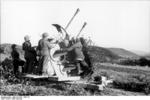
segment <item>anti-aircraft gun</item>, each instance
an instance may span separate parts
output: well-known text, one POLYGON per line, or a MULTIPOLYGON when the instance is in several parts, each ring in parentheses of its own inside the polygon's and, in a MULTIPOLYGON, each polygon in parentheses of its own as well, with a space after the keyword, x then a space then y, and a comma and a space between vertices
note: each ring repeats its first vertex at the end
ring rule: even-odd
MULTIPOLYGON (((70 35, 67 33, 67 29, 79 11, 79 9, 77 9, 75 13, 65 28, 58 24, 52 24, 62 36, 65 36, 60 38, 61 41, 56 41, 59 42, 59 47, 57 43, 53 43, 56 44, 57 44, 58 47, 62 48, 62 51, 58 49, 52 49, 50 50, 51 54, 49 55, 51 59, 51 57, 53 57, 50 61, 51 65, 50 66, 54 68, 56 75, 57 76, 51 76, 45 75, 47 76, 41 75, 36 75, 28 74, 24 76, 22 76, 26 79, 48 79, 50 81, 55 81, 60 82, 58 81, 64 82, 68 84, 81 84, 86 85, 87 88, 84 89, 100 90, 104 90, 103 89, 107 84, 112 82, 114 80, 107 80, 106 77, 95 77, 93 82, 80 80, 80 77, 78 76, 71 76, 71 77, 67 75, 66 74, 65 70, 69 70, 69 74, 73 74, 72 72, 76 73, 76 64, 74 63, 70 63, 70 62, 63 66, 61 65, 64 63, 58 63, 60 59, 58 61, 57 58, 58 58, 67 54, 69 50, 66 49, 65 51, 63 48, 63 42, 66 40, 70 42, 76 42, 76 40, 80 35, 82 31, 85 27, 88 24, 85 22, 77 35, 77 36, 74 37, 74 39, 70 39, 70 35), (65 69, 62 70, 61 67, 63 68, 65 65, 65 69), (55 58, 57 59, 53 59, 53 58, 57 57, 55 58), (74 66, 75 68, 75 69, 73 68, 74 66), (65 34, 62 33, 64 32, 65 34), (53 61, 54 60, 56 61, 53 61)), ((86 44, 84 38, 80 38, 80 41, 83 46, 83 52, 85 57, 85 61, 86 61, 90 68, 88 74, 84 74, 89 78, 91 75, 93 70, 91 69, 92 65, 91 64, 91 60, 89 56, 87 48, 89 48, 83 44, 86 44)), ((76 43, 69 45, 69 49, 71 49, 72 46, 77 45, 76 43)), ((51 40, 52 39, 48 40, 51 41, 51 40)))
MULTIPOLYGON (((61 37, 61 41, 62 40, 59 44, 59 45, 62 50, 68 48, 68 45, 67 47, 65 42, 68 41, 69 49, 73 48, 71 47, 75 48, 76 45, 76 47, 80 44, 76 42, 76 41, 80 35, 82 31, 85 27, 87 24, 85 21, 84 23, 78 34, 74 38, 70 39, 70 35, 67 33, 67 29, 75 17, 79 11, 79 8, 78 8, 73 16, 65 28, 64 29, 61 25, 57 24, 52 24, 55 28, 56 26, 57 31, 64 36, 64 32, 65 33, 65 37, 61 37)), ((69 57, 69 62, 65 62, 64 60, 65 58, 65 61, 68 56, 67 56, 66 57, 67 53, 62 52, 64 53, 58 53, 59 57, 61 54, 61 58, 63 58, 64 66, 65 66, 64 71, 70 72, 77 68, 75 62, 72 62, 71 58, 73 57, 69 57)), ((88 57, 89 58, 89 54, 88 56, 87 51, 84 50, 84 54, 87 54, 85 55, 86 57, 86 61, 88 57)), ((88 65, 91 66, 91 63, 89 59, 88 58, 88 65)), ((74 52, 70 52, 71 50, 69 52, 71 53, 69 54, 68 55, 74 56, 73 54, 74 52)), ((83 37, 81 41, 83 44, 83 37)), ((73 72, 76 73, 78 72, 73 72)), ((82 43, 81 45, 83 45, 82 43)))

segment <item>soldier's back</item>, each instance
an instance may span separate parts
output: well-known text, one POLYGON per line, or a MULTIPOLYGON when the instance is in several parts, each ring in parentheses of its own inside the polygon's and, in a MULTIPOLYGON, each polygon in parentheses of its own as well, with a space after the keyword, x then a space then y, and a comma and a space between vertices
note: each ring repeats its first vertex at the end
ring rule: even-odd
POLYGON ((49 42, 45 39, 41 39, 39 42, 39 49, 42 56, 50 54, 49 53, 49 45, 48 47, 49 43, 48 45, 49 42))

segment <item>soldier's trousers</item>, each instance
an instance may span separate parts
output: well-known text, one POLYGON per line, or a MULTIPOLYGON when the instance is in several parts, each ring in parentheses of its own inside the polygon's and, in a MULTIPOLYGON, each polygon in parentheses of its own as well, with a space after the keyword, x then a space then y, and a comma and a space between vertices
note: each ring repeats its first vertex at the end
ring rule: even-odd
POLYGON ((76 63, 78 71, 78 73, 79 75, 81 71, 89 70, 88 69, 88 64, 83 60, 84 61, 78 60, 77 59, 76 63))
POLYGON ((22 69, 23 67, 25 62, 22 60, 16 59, 18 60, 13 60, 14 72, 15 76, 17 73, 20 65, 21 67, 22 65, 22 69))
POLYGON ((25 67, 25 71, 23 72, 28 73, 30 74, 33 73, 34 63, 34 59, 32 58, 25 58, 26 62, 25 65, 26 63, 25 67))

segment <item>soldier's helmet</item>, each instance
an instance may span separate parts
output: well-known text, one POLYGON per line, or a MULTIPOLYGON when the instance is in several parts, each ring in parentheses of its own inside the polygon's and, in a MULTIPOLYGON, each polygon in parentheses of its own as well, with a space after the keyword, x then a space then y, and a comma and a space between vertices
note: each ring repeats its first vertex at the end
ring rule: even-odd
POLYGON ((49 36, 48 33, 46 33, 46 32, 42 34, 42 37, 45 38, 49 36))
POLYGON ((25 41, 29 41, 30 39, 30 38, 27 34, 24 38, 25 41))
POLYGON ((13 49, 15 49, 17 45, 15 44, 14 44, 10 47, 13 49))

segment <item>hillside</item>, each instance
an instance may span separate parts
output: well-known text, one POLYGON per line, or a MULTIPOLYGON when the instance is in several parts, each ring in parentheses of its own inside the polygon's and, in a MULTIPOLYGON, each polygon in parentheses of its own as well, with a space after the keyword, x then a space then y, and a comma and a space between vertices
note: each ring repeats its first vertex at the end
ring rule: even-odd
MULTIPOLYGON (((92 61, 97 62, 108 62, 119 59, 120 57, 116 54, 115 54, 107 49, 102 47, 90 46, 88 48, 88 52, 92 60, 92 61)), ((0 52, 3 57, 5 55, 10 56, 11 50, 11 44, 2 44, 0 47, 0 52)), ((21 57, 21 59, 24 53, 24 51, 23 51, 21 46, 17 45, 17 47, 21 57)))
POLYGON ((150 55, 147 55, 143 56, 150 60, 150 55))
MULTIPOLYGON (((11 48, 11 44, 0 44, 0 59, 2 62, 5 58, 9 58, 12 50, 11 48)), ((16 46, 19 53, 20 54, 20 58, 24 59, 23 55, 24 53, 24 51, 23 51, 21 46, 18 45, 16 46)))
POLYGON ((139 58, 140 56, 130 51, 120 48, 106 48, 115 54, 117 54, 119 56, 126 58, 139 58))
MULTIPOLYGON (((95 46, 89 46, 88 49, 88 53, 90 56, 93 62, 113 62, 123 58, 124 59, 128 58, 135 59, 139 59, 141 57, 147 57, 145 58, 150 59, 150 56, 148 55, 143 56, 139 56, 139 55, 127 50, 120 48, 107 48, 95 46)), ((9 57, 11 52, 11 44, 1 44, 0 47, 1 61, 4 60, 5 57, 9 57)), ((24 59, 23 57, 24 51, 23 51, 21 46, 17 45, 17 48, 20 54, 20 56, 23 60, 24 59)))
MULTIPOLYGON (((11 47, 12 44, 0 44, 0 53, 9 54, 10 54, 12 50, 11 47)), ((23 54, 25 52, 21 49, 23 48, 19 45, 17 45, 16 48, 18 49, 19 53, 23 54)))
MULTIPOLYGON (((95 46, 89 46, 88 49, 88 54, 89 54, 91 59, 93 63, 96 62, 115 62, 119 60, 119 59, 123 59, 125 60, 127 58, 136 59, 140 59, 138 58, 143 57, 150 58, 150 56, 149 55, 145 56, 140 56, 130 51, 124 49, 118 48, 107 48, 95 46)), ((1 61, 3 61, 7 56, 7 59, 10 55, 11 51, 11 44, 1 44, 0 47, 1 61)), ((17 45, 17 48, 20 55, 21 59, 24 59, 23 55, 24 53, 24 51, 23 51, 21 46, 17 45)))
POLYGON ((89 53, 92 58, 94 62, 111 62, 120 58, 122 57, 120 57, 116 54, 106 48, 94 46, 90 46, 88 49, 89 53))

